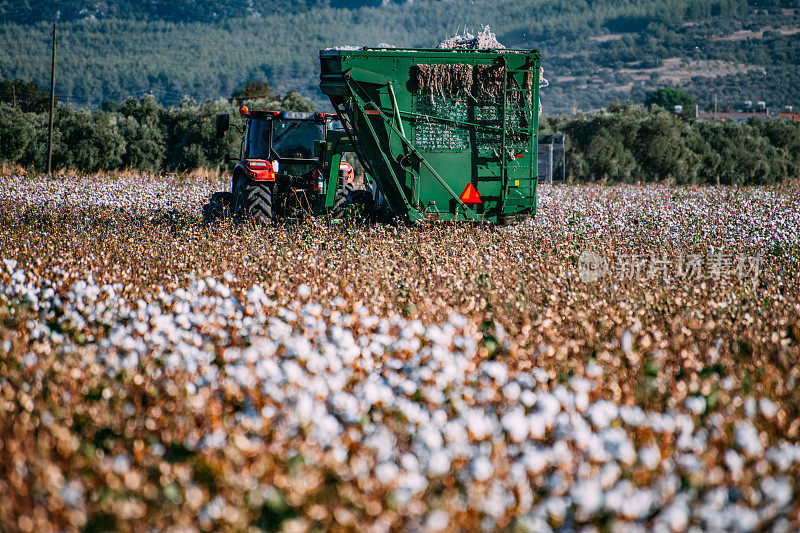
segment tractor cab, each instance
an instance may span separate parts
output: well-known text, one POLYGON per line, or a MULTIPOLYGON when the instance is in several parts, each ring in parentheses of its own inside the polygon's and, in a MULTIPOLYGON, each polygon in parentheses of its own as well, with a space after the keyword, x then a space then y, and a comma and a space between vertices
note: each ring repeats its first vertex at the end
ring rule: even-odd
POLYGON ((274 161, 314 161, 314 142, 319 141, 324 141, 328 130, 333 128, 333 121, 330 116, 321 114, 278 112, 250 111, 245 114, 248 118, 246 130, 244 153, 246 159, 264 159, 274 161))
MULTIPOLYGON (((239 111, 246 119, 240 162, 236 167, 244 171, 245 175, 258 181, 273 181, 275 175, 279 173, 297 178, 310 175, 319 168, 319 160, 316 153, 316 143, 326 141, 328 131, 341 131, 342 127, 335 114, 329 113, 311 113, 249 110, 246 106, 242 106, 239 111)), ((217 129, 218 138, 223 137, 229 125, 228 115, 219 115, 217 129)))
MULTIPOLYGON (((341 160, 341 154, 332 154, 326 159, 321 156, 328 148, 329 141, 338 146, 345 133, 336 115, 332 113, 308 113, 254 110, 241 106, 240 113, 246 119, 239 159, 234 166, 231 196, 224 196, 232 213, 245 213, 263 220, 272 219, 273 215, 286 216, 299 211, 308 212, 320 211, 333 201, 336 191, 353 181, 354 173, 351 165, 341 160)), ((230 115, 217 115, 217 138, 223 138, 230 127, 230 115)), ((214 212, 213 206, 207 210, 214 212)))

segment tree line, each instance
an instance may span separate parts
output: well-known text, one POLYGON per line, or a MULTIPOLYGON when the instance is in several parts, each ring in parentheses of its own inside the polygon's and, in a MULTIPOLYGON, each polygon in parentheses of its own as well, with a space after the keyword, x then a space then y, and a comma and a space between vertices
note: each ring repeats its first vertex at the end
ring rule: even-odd
POLYGON ((567 150, 566 169, 571 181, 662 182, 681 184, 769 185, 800 177, 800 122, 772 119, 760 120, 756 118, 739 122, 687 119, 655 105, 648 109, 627 104, 615 103, 605 110, 594 115, 584 115, 543 117, 540 130, 544 133, 564 133, 567 150))
MULTIPOLYGON (((257 109, 310 112, 314 110, 314 104, 294 91, 283 94, 273 93, 266 83, 254 83, 235 93, 231 99, 210 100, 200 104, 187 97, 178 106, 167 108, 161 107, 151 95, 118 103, 107 100, 96 112, 64 105, 57 107, 54 119, 53 166, 57 169, 71 169, 86 172, 111 171, 125 169, 144 171, 188 171, 193 169, 219 167, 226 154, 237 155, 241 137, 229 134, 223 141, 215 138, 215 116, 220 113, 230 113, 234 124, 244 122, 237 119, 239 105, 245 104, 257 109)), ((0 162, 38 171, 46 168, 48 133, 48 116, 46 112, 27 111, 3 98, 0 102, 0 162)))
MULTIPOLYGON (((615 104, 596 114, 560 115, 542 118, 540 133, 564 133, 567 147, 567 171, 570 181, 666 182, 684 184, 723 184, 742 185, 773 184, 800 177, 800 123, 774 119, 727 122, 688 119, 659 107, 674 102, 655 95, 650 100, 650 109, 628 104, 615 104)), ((163 108, 150 95, 120 103, 108 102, 93 112, 62 105, 55 110, 54 167, 89 172, 126 169, 155 172, 190 171, 195 169, 221 167, 225 155, 238 156, 241 135, 229 135, 222 141, 215 139, 215 116, 219 113, 230 113, 235 124, 238 120, 238 106, 243 103, 255 108, 302 111, 314 111, 313 103, 292 91, 284 94, 273 93, 267 84, 251 83, 228 99, 210 100, 200 104, 188 98, 175 107, 163 108)), ((0 162, 40 172, 46 165, 48 126, 48 114, 23 110, 19 103, 1 102, 0 107, 0 162)), ((674 90, 659 93, 675 99, 674 90)))

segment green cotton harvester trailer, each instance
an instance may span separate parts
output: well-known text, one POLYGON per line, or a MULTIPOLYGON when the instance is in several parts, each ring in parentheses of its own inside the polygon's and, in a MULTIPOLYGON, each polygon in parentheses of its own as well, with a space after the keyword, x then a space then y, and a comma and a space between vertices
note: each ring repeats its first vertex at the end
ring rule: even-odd
POLYGON ((514 222, 534 214, 536 210, 540 61, 538 51, 506 50, 365 48, 356 50, 334 49, 321 51, 321 91, 328 96, 373 184, 373 201, 370 208, 390 217, 403 217, 413 221, 431 219, 503 223, 514 222))

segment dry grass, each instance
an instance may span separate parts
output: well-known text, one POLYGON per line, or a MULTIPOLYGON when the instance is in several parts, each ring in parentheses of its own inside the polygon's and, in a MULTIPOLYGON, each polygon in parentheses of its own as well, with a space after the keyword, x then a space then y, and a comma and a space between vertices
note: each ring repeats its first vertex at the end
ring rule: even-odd
MULTIPOLYGON (((458 472, 469 463, 454 461, 452 469, 402 506, 376 479, 374 457, 362 449, 361 431, 367 422, 340 423, 350 458, 344 464, 303 430, 286 436, 277 421, 260 428, 244 425, 239 416, 250 406, 271 405, 269 397, 232 380, 225 349, 245 348, 267 333, 269 320, 309 302, 348 317, 356 339, 379 337, 363 317, 419 319, 423 325, 446 324, 455 313, 466 317, 463 335, 476 341, 472 371, 484 360, 501 361, 511 376, 540 369, 553 390, 601 367, 590 401, 606 399, 619 406, 639 406, 649 413, 686 413, 687 398, 704 398, 706 409, 689 414, 705 440, 697 448, 679 449, 676 436, 642 428, 628 432, 637 449, 654 442, 663 462, 653 472, 636 463, 622 473, 638 487, 650 487, 687 452, 703 463, 701 471, 679 471, 690 499, 687 521, 703 527, 703 498, 719 487, 735 489, 746 507, 761 508, 763 478, 786 476, 794 495, 800 490, 797 462, 782 471, 764 456, 746 460, 739 474, 725 464, 739 421, 752 421, 764 446, 800 443, 800 397, 795 386, 800 375, 800 294, 798 290, 800 191, 795 185, 782 188, 543 187, 536 223, 511 228, 475 227, 467 225, 330 227, 316 220, 261 228, 227 225, 200 227, 197 198, 217 185, 199 182, 176 184, 172 208, 137 212, 124 202, 116 208, 87 195, 95 206, 49 197, 10 200, 27 181, 9 181, 0 195, 0 258, 16 260, 33 282, 46 276, 57 285, 55 295, 66 300, 75 281, 92 278, 97 285, 117 284, 117 295, 136 309, 137 299, 173 312, 164 297, 207 277, 224 281, 238 301, 247 302, 249 289, 259 285, 274 303, 261 326, 247 332, 233 320, 198 329, 224 377, 191 395, 186 387, 197 380, 189 371, 165 367, 161 357, 145 350, 134 369, 110 376, 103 362, 115 352, 102 343, 113 335, 118 309, 84 328, 62 329, 60 340, 35 335, 33 324, 44 321, 21 296, 10 297, 11 271, 0 274, 8 301, 0 307, 0 354, 0 489, 0 522, 4 529, 73 529, 87 524, 127 530, 181 526, 233 530, 272 526, 331 529, 423 527, 434 509, 443 511, 450 528, 523 526, 524 498, 489 521, 477 502, 491 500, 491 485, 465 480, 458 472), (762 256, 762 271, 754 282, 729 275, 698 280, 603 280, 588 284, 579 280, 576 264, 581 251, 588 248, 610 258, 632 253, 678 258, 682 254, 709 255, 711 248, 762 256), (205 450, 186 445, 220 428, 227 432, 225 446, 205 450), (774 413, 748 415, 747 399, 769 399, 778 407, 774 413), (65 504, 72 481, 80 485, 81 505, 65 504), (24 362, 31 352, 39 357, 34 365, 24 362)), ((496 479, 506 479, 515 451, 501 431, 489 444, 496 479)), ((404 449, 415 450, 403 413, 385 412, 382 419, 404 449)), ((798 503, 794 496, 770 520, 798 527, 798 503)), ((550 473, 530 480, 536 505, 559 494, 544 486, 550 473)), ((565 522, 548 514, 550 527, 583 521, 578 506, 565 522)), ((627 518, 594 515, 585 521, 624 524, 627 518)), ((291 327, 310 340, 314 334, 301 317, 291 327)), ((564 468, 570 487, 581 475, 577 463, 564 468)), ((499 391, 486 404, 506 409, 499 391)), ((416 353, 399 349, 397 356, 411 362, 416 353)), ((404 339, 400 327, 381 334, 404 339)), ((545 444, 559 440, 549 433, 545 444)))
MULTIPOLYGON (((496 101, 502 96, 504 68, 500 65, 433 64, 429 65, 421 64, 412 66, 411 73, 411 78, 418 91, 426 95, 432 100, 435 96, 444 97, 454 97, 465 96, 480 100, 496 101)), ((531 72, 526 72, 523 81, 523 88, 527 90, 531 89, 533 76, 531 72)), ((509 88, 520 88, 514 76, 509 76, 508 80, 509 88)), ((518 100, 520 93, 514 92, 509 94, 508 98, 513 101, 518 100)))

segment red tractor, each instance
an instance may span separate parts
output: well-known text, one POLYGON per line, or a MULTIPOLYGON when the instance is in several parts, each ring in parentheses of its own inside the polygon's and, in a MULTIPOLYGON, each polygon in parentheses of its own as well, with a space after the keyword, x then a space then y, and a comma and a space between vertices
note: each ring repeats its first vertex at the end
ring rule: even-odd
MULTIPOLYGON (((267 224, 279 217, 327 213, 339 218, 350 205, 359 204, 368 210, 373 196, 367 190, 353 190, 354 173, 352 166, 342 160, 343 153, 353 148, 334 114, 250 110, 242 105, 240 112, 246 119, 239 160, 234 167, 231 192, 216 192, 202 209, 205 223, 229 214, 238 220, 248 219, 267 224)), ((230 126, 230 115, 217 115, 217 138, 223 138, 230 126)))

